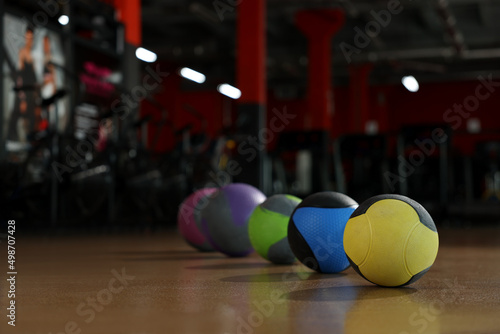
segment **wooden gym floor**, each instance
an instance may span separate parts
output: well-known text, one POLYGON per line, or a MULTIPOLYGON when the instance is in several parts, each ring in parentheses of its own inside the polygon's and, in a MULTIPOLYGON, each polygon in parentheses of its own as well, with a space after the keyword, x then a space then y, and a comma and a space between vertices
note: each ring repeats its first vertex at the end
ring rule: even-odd
MULTIPOLYGON (((216 253, 198 253, 185 244, 176 232, 119 236, 53 237, 17 237, 16 327, 7 326, 6 314, 1 314, 0 333, 78 333, 135 334, 186 333, 235 334, 264 333, 381 333, 385 334, 432 333, 500 333, 500 229, 440 230, 441 246, 436 263, 424 278, 408 288, 379 288, 365 281, 351 269, 337 275, 314 274, 301 265, 277 266, 269 264, 254 254, 246 258, 229 258, 216 253)), ((6 313, 7 291, 6 280, 1 278, 0 313, 6 313)), ((2 263, 0 275, 6 275, 6 265, 2 263)), ((5 255, 6 249, 3 239, 0 249, 5 255)), ((6 256, 1 255, 2 262, 6 262, 6 256)))

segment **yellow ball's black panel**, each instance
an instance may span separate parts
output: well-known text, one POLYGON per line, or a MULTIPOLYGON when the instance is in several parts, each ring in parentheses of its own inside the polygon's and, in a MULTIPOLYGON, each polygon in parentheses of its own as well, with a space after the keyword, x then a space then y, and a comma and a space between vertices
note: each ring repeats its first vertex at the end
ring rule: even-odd
POLYGON ((439 241, 437 232, 432 231, 422 224, 418 224, 411 233, 406 244, 405 253, 406 264, 409 272, 413 275, 415 275, 432 266, 437 255, 439 245, 439 241))
POLYGON ((408 204, 414 208, 418 215, 421 223, 433 231, 437 231, 436 227, 432 218, 422 205, 415 201, 407 197, 402 195, 392 194, 386 194, 382 195, 378 195, 370 198, 361 203, 351 216, 351 218, 364 214, 368 209, 372 205, 378 201, 385 199, 393 199, 402 201, 408 204))

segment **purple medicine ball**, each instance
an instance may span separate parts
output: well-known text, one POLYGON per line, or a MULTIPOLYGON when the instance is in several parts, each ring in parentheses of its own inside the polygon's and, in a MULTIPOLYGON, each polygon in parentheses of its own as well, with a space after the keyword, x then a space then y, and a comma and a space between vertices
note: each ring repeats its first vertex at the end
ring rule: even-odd
POLYGON ((201 211, 208 203, 208 197, 218 189, 215 188, 204 188, 193 193, 184 200, 179 207, 177 219, 177 223, 179 231, 186 241, 192 246, 201 251, 213 251, 213 248, 203 234, 201 226, 201 211))
POLYGON ((240 183, 234 183, 223 187, 211 196, 208 203, 201 212, 202 229, 210 244, 217 250, 229 256, 238 257, 242 257, 247 255, 253 251, 248 232, 248 226, 249 218, 256 207, 260 204, 265 201, 266 197, 261 191, 251 185, 240 183))

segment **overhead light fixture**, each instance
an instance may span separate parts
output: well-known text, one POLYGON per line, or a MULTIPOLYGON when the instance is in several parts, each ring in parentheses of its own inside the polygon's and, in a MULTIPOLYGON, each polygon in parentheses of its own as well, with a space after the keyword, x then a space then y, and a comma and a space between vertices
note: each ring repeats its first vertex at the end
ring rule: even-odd
POLYGON ((413 92, 417 92, 419 89, 419 84, 415 77, 413 76, 407 76, 403 77, 401 82, 408 91, 413 92))
POLYGON ((138 47, 140 48, 137 48, 135 54, 137 58, 143 61, 151 63, 156 61, 157 59, 157 55, 153 52, 142 47, 138 47))
POLYGON ((192 69, 185 67, 184 67, 179 72, 181 76, 187 79, 191 80, 200 84, 204 82, 205 82, 206 78, 205 75, 192 69))
POLYGON ((69 17, 66 15, 62 15, 58 18, 58 22, 62 25, 67 25, 69 22, 69 17))
POLYGON ((218 92, 233 99, 237 99, 241 97, 241 91, 237 88, 225 83, 224 84, 220 84, 217 88, 218 92))

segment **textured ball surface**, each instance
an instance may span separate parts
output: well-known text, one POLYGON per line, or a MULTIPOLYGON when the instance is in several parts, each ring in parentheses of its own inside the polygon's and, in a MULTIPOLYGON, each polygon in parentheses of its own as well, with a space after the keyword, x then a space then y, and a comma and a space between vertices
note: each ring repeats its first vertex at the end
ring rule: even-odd
POLYGON ((253 251, 248 232, 248 224, 250 216, 255 208, 260 204, 265 201, 266 197, 261 191, 251 185, 240 183, 234 183, 221 188, 210 197, 208 204, 201 212, 202 229, 204 234, 215 249, 229 256, 240 257, 245 256, 253 251))
POLYGON ((281 194, 269 197, 263 203, 256 207, 251 216, 249 222, 249 235, 251 243, 253 247, 261 257, 276 264, 292 264, 295 260, 295 256, 291 250, 289 244, 287 237, 287 229, 290 216, 295 208, 301 201, 301 199, 291 195, 285 195, 281 194))
POLYGON ((380 195, 371 198, 362 203, 352 215, 347 224, 344 236, 344 243, 345 251, 354 269, 367 280, 378 285, 391 287, 411 284, 420 278, 430 269, 437 255, 439 244, 437 229, 429 213, 417 202, 401 195, 380 195))
POLYGON ((310 268, 319 272, 326 273, 335 273, 340 272, 349 267, 349 262, 345 254, 343 246, 343 235, 345 226, 350 216, 358 206, 357 202, 346 195, 335 192, 321 192, 309 196, 300 203, 292 214, 288 227, 288 238, 290 246, 297 259, 310 268))
POLYGON ((201 251, 212 251, 214 250, 202 232, 201 221, 201 210, 208 202, 208 197, 216 191, 216 188, 205 188, 194 192, 183 201, 179 207, 177 218, 177 224, 179 232, 190 245, 201 251))

